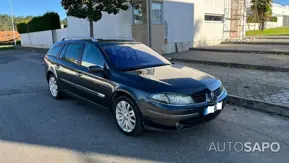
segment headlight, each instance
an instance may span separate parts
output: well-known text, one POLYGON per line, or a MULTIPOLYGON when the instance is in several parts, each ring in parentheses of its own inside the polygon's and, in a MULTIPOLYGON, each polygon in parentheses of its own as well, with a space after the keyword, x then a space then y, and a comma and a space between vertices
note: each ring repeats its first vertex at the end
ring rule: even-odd
POLYGON ((157 101, 169 104, 178 105, 185 105, 194 103, 193 99, 189 96, 184 95, 170 94, 154 94, 156 95, 152 95, 151 98, 152 99, 156 101, 157 101))

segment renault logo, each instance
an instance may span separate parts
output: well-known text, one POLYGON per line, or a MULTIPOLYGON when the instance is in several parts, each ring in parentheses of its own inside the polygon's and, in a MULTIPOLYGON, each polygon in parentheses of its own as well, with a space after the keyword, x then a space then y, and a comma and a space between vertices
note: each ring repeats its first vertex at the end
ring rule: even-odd
POLYGON ((217 97, 214 92, 209 92, 211 93, 207 94, 207 102, 215 102, 217 99, 217 97))

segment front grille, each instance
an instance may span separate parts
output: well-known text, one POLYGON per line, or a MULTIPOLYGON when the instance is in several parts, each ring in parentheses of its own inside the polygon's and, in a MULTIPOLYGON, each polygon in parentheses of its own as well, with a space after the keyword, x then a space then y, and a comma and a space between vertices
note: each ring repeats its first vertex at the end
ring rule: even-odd
MULTIPOLYGON (((202 103, 207 101, 207 95, 209 95, 209 93, 205 93, 203 92, 201 93, 197 93, 199 94, 192 95, 192 99, 193 99, 195 103, 202 103)), ((222 91, 222 90, 220 86, 219 88, 214 91, 213 91, 216 97, 219 97, 221 95, 222 91)))
POLYGON ((221 95, 222 91, 221 93, 221 87, 217 89, 214 91, 214 93, 217 97, 221 95))
POLYGON ((199 94, 197 95, 193 95, 192 97, 195 103, 199 103, 206 102, 206 94, 199 94))

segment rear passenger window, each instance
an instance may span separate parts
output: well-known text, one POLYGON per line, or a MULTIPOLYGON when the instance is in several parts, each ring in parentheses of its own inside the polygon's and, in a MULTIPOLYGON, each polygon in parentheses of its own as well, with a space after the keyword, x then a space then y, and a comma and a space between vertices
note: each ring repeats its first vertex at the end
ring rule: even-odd
POLYGON ((64 45, 58 45, 60 46, 56 46, 49 50, 47 54, 50 56, 58 57, 57 56, 58 54, 61 50, 63 46, 64 45))
POLYGON ((66 50, 65 54, 62 58, 66 60, 77 64, 78 61, 80 57, 82 51, 83 45, 81 44, 68 44, 66 48, 66 50))

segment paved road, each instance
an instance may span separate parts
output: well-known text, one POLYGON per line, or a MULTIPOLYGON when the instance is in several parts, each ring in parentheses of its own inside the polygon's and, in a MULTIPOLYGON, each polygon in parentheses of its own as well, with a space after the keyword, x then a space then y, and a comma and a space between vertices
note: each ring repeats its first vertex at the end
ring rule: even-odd
POLYGON ((77 100, 66 98, 60 101, 54 100, 50 97, 43 75, 43 67, 40 61, 40 54, 24 52, 20 55, 16 53, 11 55, 7 54, 0 54, 0 72, 1 76, 0 93, 0 163, 7 163, 59 163, 128 162, 194 162, 198 163, 207 162, 233 163, 238 162, 266 163, 270 162, 283 163, 288 162, 289 140, 289 120, 273 116, 245 108, 233 106, 228 106, 220 116, 212 122, 183 131, 177 132, 147 132, 139 137, 133 138, 125 136, 118 131, 109 112, 101 110, 77 100), (237 152, 226 146, 224 152, 209 151, 212 143, 221 145, 227 142, 241 143, 250 142, 278 142, 280 146, 280 151, 276 153, 268 152, 237 152))

